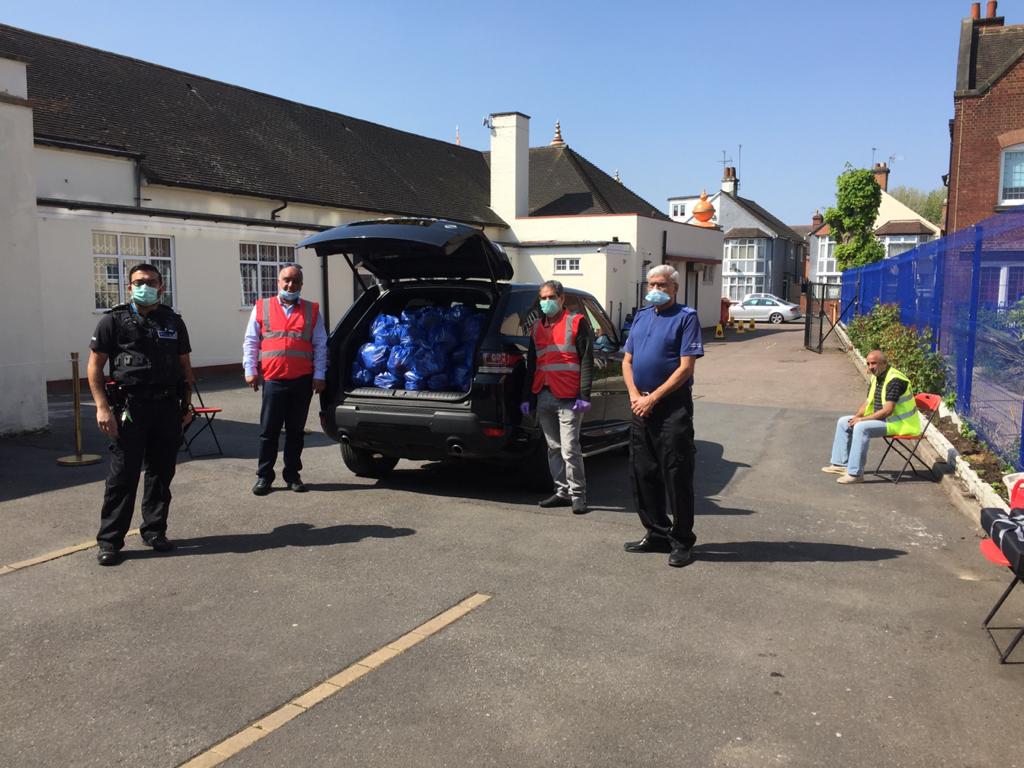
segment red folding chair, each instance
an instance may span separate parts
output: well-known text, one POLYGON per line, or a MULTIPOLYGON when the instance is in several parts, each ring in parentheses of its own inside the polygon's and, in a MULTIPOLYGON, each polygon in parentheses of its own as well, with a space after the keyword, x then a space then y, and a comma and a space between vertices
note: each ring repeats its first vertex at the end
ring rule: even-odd
POLYGON ((214 428, 214 420, 217 414, 222 412, 222 408, 206 407, 197 384, 193 383, 192 390, 193 395, 198 399, 199 405, 191 404, 190 409, 193 414, 193 419, 186 427, 183 434, 184 447, 193 459, 196 455, 192 451, 191 446, 198 436, 208 429, 218 450, 210 451, 200 455, 212 455, 216 454, 224 455, 214 428), (191 428, 198 424, 200 426, 190 435, 191 428))
POLYGON ((915 404, 918 409, 928 411, 929 415, 919 434, 911 435, 884 436, 887 448, 874 474, 885 479, 898 483, 909 467, 917 477, 924 477, 914 464, 915 460, 927 475, 928 479, 934 480, 934 476, 930 467, 926 465, 921 457, 916 454, 926 432, 938 412, 941 399, 938 395, 921 393, 915 396, 915 404), (904 463, 897 476, 892 478, 882 474, 880 470, 890 451, 894 452, 904 459, 904 463))

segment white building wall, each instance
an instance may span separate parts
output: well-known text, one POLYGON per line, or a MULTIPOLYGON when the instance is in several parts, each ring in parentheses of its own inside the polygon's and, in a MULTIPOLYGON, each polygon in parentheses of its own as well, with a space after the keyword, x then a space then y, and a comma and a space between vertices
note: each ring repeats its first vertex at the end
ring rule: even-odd
MULTIPOLYGON (((48 423, 41 346, 44 335, 44 320, 36 209, 36 183, 33 164, 33 117, 28 101, 25 63, 0 58, 0 257, 6 278, 0 282, 0 304, 7 319, 0 335, 0 434, 43 428, 48 423)), ((52 279, 61 279, 60 275, 47 274, 52 279)))
POLYGON ((136 165, 134 159, 101 154, 60 149, 46 146, 35 146, 33 154, 36 175, 37 193, 40 198, 48 198, 118 205, 134 205, 136 193, 136 165))

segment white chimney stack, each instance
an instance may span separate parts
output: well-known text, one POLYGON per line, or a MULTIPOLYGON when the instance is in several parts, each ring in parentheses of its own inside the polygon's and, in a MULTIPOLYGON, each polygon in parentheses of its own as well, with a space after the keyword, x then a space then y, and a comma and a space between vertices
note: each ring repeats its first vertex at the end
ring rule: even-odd
POLYGON ((529 213, 529 116, 516 112, 491 114, 490 206, 501 218, 511 223, 515 218, 526 217, 529 213))
POLYGON ((735 167, 725 167, 721 187, 721 191, 732 196, 736 196, 738 192, 739 181, 736 175, 736 171, 735 167))

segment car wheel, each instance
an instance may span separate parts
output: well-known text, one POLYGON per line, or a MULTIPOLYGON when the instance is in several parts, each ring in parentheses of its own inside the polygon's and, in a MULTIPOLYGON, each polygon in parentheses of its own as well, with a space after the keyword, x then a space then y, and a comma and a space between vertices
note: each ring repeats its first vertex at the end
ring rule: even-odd
POLYGON ((387 475, 396 466, 398 459, 394 457, 389 457, 364 449, 356 448, 342 442, 340 446, 342 458, 347 468, 360 477, 381 478, 387 475))
POLYGON ((772 313, 769 318, 769 322, 773 324, 781 324, 784 320, 783 315, 779 313, 772 313))

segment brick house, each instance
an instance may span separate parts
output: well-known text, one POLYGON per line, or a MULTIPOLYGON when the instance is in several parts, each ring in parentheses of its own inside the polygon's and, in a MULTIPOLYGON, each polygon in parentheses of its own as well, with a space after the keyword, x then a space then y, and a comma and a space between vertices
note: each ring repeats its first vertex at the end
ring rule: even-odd
POLYGON ((958 231, 994 214, 1024 204, 1024 60, 1024 24, 1005 26, 1003 17, 996 15, 997 2, 989 0, 985 18, 980 17, 980 3, 973 3, 971 17, 962 20, 954 97, 954 116, 950 123, 951 144, 948 182, 949 188, 945 227, 947 232, 958 231))

